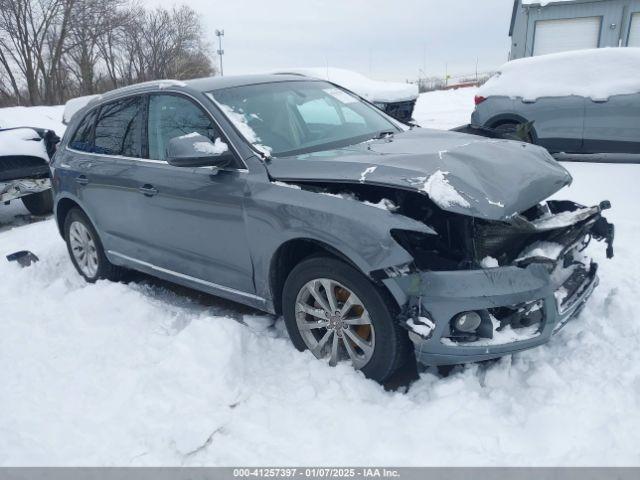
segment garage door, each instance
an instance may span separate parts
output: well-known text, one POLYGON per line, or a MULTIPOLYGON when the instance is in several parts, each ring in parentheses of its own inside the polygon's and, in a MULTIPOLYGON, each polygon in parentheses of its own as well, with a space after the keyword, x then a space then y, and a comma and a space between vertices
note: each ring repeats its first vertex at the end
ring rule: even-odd
POLYGON ((628 46, 633 47, 640 47, 640 13, 634 13, 631 18, 631 22, 629 35, 628 42, 628 46))
POLYGON ((599 39, 601 27, 601 17, 589 17, 585 18, 567 19, 537 21, 535 26, 534 49, 534 55, 540 55, 565 51, 582 49, 595 48, 599 47, 599 39))

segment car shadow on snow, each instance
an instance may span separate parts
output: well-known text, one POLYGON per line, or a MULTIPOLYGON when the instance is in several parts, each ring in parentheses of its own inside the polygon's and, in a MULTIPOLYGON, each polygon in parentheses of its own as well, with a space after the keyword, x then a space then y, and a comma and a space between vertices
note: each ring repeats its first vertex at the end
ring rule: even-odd
MULTIPOLYGON (((132 271, 127 274, 125 282, 132 286, 136 286, 143 294, 163 302, 167 302, 175 306, 186 308, 203 308, 212 309, 216 315, 225 316, 233 319, 254 330, 251 325, 247 325, 245 320, 247 316, 271 318, 275 323, 276 319, 272 316, 256 309, 161 279, 139 272, 132 271)), ((413 383, 419 379, 421 373, 428 372, 439 377, 445 377, 463 367, 428 367, 417 366, 415 361, 410 361, 383 384, 384 389, 388 391, 407 392, 413 383)), ((286 331, 282 325, 281 331, 286 337, 286 331)))
POLYGON ((22 226, 46 220, 52 217, 50 215, 40 216, 32 215, 23 205, 21 201, 12 201, 8 204, 0 204, 0 232, 7 231, 13 228, 22 226))

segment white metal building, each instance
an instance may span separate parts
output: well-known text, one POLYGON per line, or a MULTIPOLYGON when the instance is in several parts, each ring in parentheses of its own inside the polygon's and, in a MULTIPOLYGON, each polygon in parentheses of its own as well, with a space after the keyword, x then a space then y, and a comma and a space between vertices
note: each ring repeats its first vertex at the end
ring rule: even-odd
POLYGON ((513 12, 509 34, 511 38, 511 59, 565 51, 590 48, 640 46, 640 0, 514 0, 513 12))

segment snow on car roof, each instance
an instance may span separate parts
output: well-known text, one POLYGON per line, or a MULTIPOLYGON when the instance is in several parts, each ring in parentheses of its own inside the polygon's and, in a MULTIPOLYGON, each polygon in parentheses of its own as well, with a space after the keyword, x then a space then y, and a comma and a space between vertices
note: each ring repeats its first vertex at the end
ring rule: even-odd
POLYGON ((417 85, 397 82, 386 82, 373 80, 355 72, 338 68, 294 68, 292 69, 285 69, 277 73, 286 73, 297 74, 329 81, 342 86, 350 90, 371 102, 395 102, 413 100, 417 98, 419 93, 417 85))
POLYGON ((534 100, 538 98, 577 95, 603 101, 613 95, 640 93, 640 48, 606 48, 574 51, 524 58, 509 62, 503 65, 495 76, 479 89, 478 95, 485 97, 496 96, 521 97, 527 100, 534 100))
POLYGON ((74 114, 83 108, 94 99, 99 98, 101 95, 88 95, 74 98, 67 101, 64 108, 63 117, 63 123, 68 125, 70 122, 74 114))
POLYGON ((49 157, 46 150, 46 146, 37 132, 30 128, 18 128, 7 130, 0 130, 0 156, 30 156, 44 159, 45 161, 49 162, 49 157))

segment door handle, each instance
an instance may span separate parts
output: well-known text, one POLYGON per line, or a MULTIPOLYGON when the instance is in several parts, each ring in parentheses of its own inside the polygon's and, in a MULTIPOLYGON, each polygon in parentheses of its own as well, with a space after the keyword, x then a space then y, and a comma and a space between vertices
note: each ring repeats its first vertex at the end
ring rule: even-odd
POLYGON ((153 185, 147 184, 144 185, 139 187, 139 191, 144 195, 148 197, 156 196, 159 192, 153 185))
POLYGON ((80 175, 75 178, 76 183, 80 184, 81 185, 87 185, 89 182, 88 178, 84 175, 80 175))
POLYGON ((597 98, 595 99, 591 99, 593 103, 607 103, 608 101, 608 99, 601 98, 597 98))

